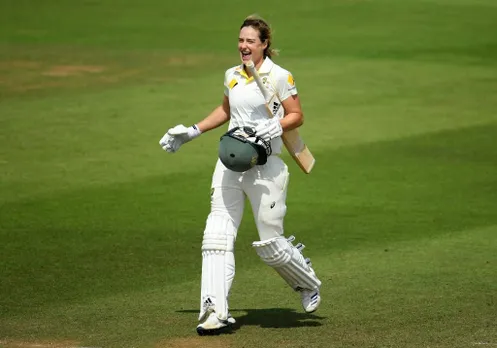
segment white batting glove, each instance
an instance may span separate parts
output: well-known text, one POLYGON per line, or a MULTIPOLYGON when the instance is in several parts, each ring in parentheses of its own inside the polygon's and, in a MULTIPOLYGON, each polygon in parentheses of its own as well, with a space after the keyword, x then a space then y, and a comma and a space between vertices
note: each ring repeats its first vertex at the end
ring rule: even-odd
POLYGON ((180 146, 186 143, 199 136, 201 132, 196 125, 191 126, 187 128, 184 125, 180 124, 168 130, 166 134, 160 139, 159 143, 164 150, 168 152, 173 153, 179 150, 180 146))
POLYGON ((256 136, 258 136, 266 141, 273 139, 282 135, 283 131, 280 123, 279 118, 275 117, 265 121, 261 123, 255 127, 256 136))

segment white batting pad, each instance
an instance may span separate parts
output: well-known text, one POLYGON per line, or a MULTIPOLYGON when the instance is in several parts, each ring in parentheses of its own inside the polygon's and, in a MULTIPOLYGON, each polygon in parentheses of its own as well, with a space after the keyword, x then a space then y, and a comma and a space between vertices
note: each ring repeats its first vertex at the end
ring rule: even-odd
POLYGON ((281 236, 262 241, 257 241, 252 244, 258 254, 264 262, 275 269, 280 275, 294 290, 299 291, 303 289, 312 290, 316 290, 321 286, 321 282, 317 277, 309 262, 304 257, 301 252, 303 245, 299 243, 297 248, 291 243, 292 237, 288 240, 281 236))
POLYGON ((209 309, 213 309, 220 320, 227 320, 228 314, 228 304, 227 299, 233 280, 235 273, 234 244, 236 236, 236 229, 232 221, 228 215, 211 213, 208 217, 204 233, 202 247, 202 267, 201 298, 199 320, 203 320, 204 316, 209 312, 209 309))

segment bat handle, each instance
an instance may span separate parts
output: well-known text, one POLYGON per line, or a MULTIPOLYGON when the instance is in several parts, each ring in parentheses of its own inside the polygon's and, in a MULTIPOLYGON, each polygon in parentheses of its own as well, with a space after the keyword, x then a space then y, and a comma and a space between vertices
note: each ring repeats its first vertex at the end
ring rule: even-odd
POLYGON ((245 65, 250 72, 257 84, 263 95, 266 100, 267 102, 271 97, 269 92, 264 85, 262 80, 255 67, 255 65, 252 60, 249 60, 249 61, 245 63, 245 65))

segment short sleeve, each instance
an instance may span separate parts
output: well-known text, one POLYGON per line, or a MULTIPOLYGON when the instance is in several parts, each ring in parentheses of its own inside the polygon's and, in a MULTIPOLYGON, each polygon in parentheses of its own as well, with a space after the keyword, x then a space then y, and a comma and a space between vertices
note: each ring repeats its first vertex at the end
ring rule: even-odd
POLYGON ((229 80, 228 82, 229 74, 229 70, 225 72, 224 83, 224 95, 228 97, 229 95, 229 80))
POLYGON ((277 81, 277 87, 279 96, 282 101, 293 95, 297 95, 297 89, 293 75, 288 71, 284 71, 283 73, 279 74, 277 81))

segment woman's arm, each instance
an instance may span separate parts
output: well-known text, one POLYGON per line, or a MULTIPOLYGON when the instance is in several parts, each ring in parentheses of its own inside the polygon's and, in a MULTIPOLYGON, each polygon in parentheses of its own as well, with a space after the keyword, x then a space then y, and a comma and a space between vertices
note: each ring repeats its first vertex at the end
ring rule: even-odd
POLYGON ((201 121, 196 124, 198 129, 203 133, 216 128, 226 123, 230 118, 230 111, 229 100, 226 94, 223 99, 223 103, 212 111, 208 116, 201 121))
POLYGON ((230 118, 230 109, 228 97, 224 96, 223 103, 211 112, 208 116, 198 123, 189 127, 188 128, 181 124, 169 129, 165 135, 160 139, 159 143, 165 151, 173 153, 179 150, 182 145, 194 139, 202 134, 202 133, 218 127, 227 122, 230 118))
POLYGON ((280 123, 283 130, 283 132, 291 130, 299 127, 303 124, 304 120, 303 112, 302 111, 300 101, 298 95, 292 95, 283 101, 282 105, 285 111, 285 115, 284 118, 280 119, 280 123))

